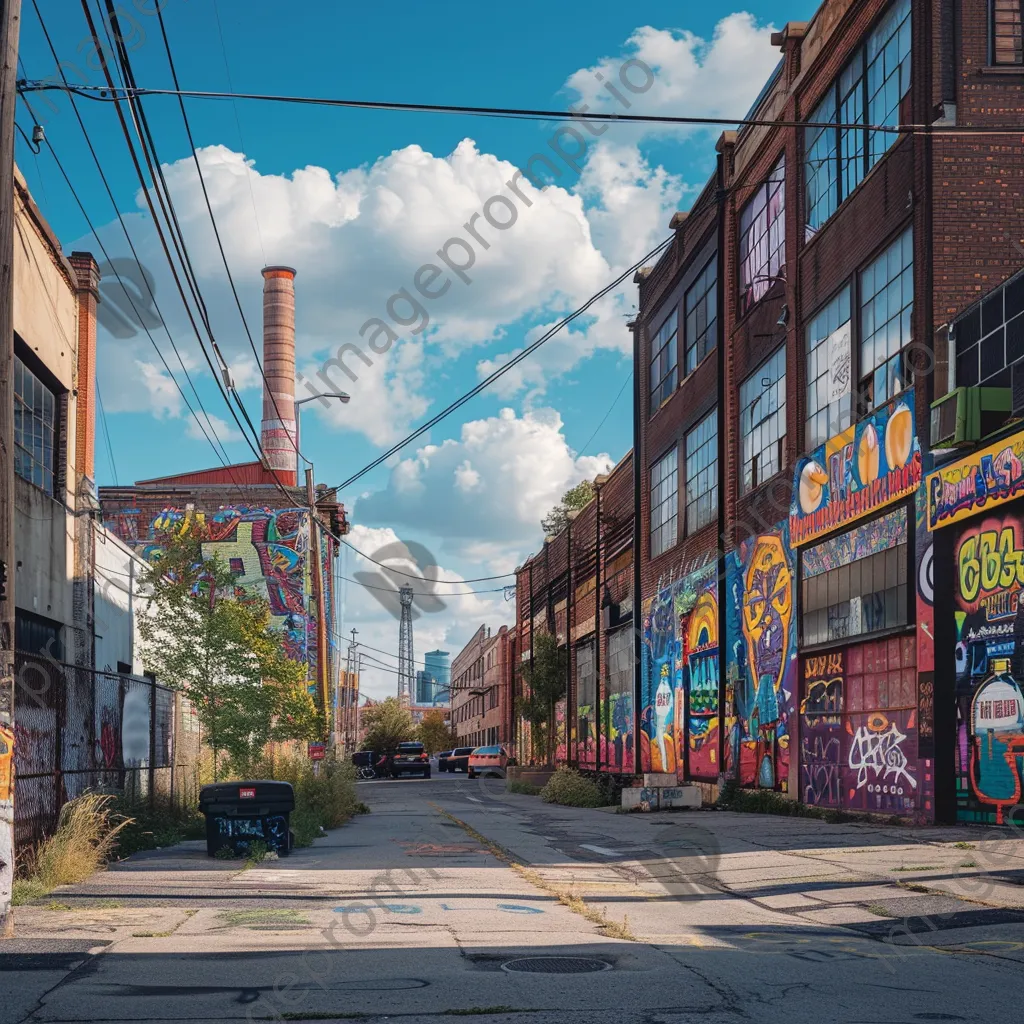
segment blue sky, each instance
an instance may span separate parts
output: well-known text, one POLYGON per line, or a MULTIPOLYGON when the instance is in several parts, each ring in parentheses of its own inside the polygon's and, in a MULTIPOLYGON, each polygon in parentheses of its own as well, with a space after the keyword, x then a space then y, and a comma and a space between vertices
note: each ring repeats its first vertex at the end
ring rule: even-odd
MULTIPOLYGON (((612 79, 624 60, 640 57, 656 74, 634 110, 742 116, 779 56, 767 43, 768 26, 811 16, 810 2, 686 5, 666 2, 524 2, 502 9, 456 0, 439 5, 274 4, 260 0, 161 0, 173 54, 183 87, 381 100, 563 109, 581 96, 595 109, 622 110, 594 78, 597 67, 612 79)), ((545 150, 557 124, 191 99, 186 107, 231 264, 257 345, 261 323, 259 267, 265 262, 297 265, 299 367, 309 373, 369 317, 381 315, 388 295, 412 282, 413 272, 534 152, 545 150)), ((321 414, 305 406, 301 449, 315 462, 317 481, 337 484, 458 395, 666 236, 671 211, 687 207, 713 167, 715 132, 653 133, 616 125, 589 144, 581 178, 566 171, 478 261, 470 286, 458 282, 430 308, 431 326, 418 336, 406 335, 354 384, 350 406, 321 414)), ((427 545, 448 580, 506 572, 540 544, 539 518, 561 491, 625 454, 632 442, 627 320, 636 292, 630 281, 575 332, 551 342, 499 388, 480 396, 347 493, 357 546, 371 551, 398 537, 427 545)), ((119 483, 217 464, 144 335, 119 339, 102 332, 98 369, 119 483)), ((261 417, 256 373, 215 251, 176 100, 154 97, 145 106, 218 338, 228 354, 253 421, 261 417)), ((211 415, 227 418, 160 255, 112 106, 81 100, 79 105, 143 262, 154 275, 157 301, 211 415)), ((56 152, 112 257, 129 253, 66 97, 51 94, 53 105, 32 99, 56 152)), ((19 138, 17 159, 41 208, 66 248, 99 249, 47 149, 35 157, 19 138)), ((497 623, 513 614, 498 593, 455 599, 418 622, 417 649, 458 649, 481 620, 497 623)), ((172 84, 156 17, 137 12, 124 29, 138 83, 159 88, 172 84)), ((58 53, 99 85, 79 4, 64 0, 60 18, 40 3, 58 53)), ((397 631, 388 613, 364 591, 350 585, 345 614, 378 648, 394 650, 397 631)), ((30 2, 25 3, 21 53, 28 78, 44 78, 55 70, 30 2)), ((252 457, 226 427, 220 434, 233 461, 252 457)), ((113 467, 98 444, 99 483, 114 483, 113 467)), ((367 680, 387 692, 392 682, 384 672, 367 680)), ((29 132, 33 121, 22 105, 17 120, 29 132)), ((173 368, 166 335, 153 332, 173 368)))

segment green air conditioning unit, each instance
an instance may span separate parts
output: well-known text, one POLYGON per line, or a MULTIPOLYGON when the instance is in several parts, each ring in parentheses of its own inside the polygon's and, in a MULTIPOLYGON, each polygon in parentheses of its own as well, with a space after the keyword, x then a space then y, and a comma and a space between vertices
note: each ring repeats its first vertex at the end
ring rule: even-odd
POLYGON ((958 387, 931 404, 930 440, 932 448, 950 448, 971 445, 1003 426, 1011 413, 1011 389, 992 387, 958 387))

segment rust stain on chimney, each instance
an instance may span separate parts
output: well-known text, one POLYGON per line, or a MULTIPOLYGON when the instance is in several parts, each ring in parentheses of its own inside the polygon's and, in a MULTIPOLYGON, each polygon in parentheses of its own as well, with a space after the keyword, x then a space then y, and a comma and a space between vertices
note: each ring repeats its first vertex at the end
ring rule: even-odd
POLYGON ((275 471, 283 484, 293 487, 296 483, 296 431, 294 390, 295 386, 295 302, 294 287, 295 269, 272 265, 263 269, 263 360, 265 377, 261 431, 261 443, 268 468, 275 471))

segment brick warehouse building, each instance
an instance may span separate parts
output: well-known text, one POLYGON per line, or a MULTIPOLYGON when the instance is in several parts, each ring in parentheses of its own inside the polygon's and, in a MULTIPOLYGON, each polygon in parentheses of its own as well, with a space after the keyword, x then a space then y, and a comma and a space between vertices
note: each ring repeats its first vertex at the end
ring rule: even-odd
POLYGON ((339 639, 330 626, 335 620, 334 568, 338 551, 338 538, 348 530, 345 513, 334 492, 318 486, 311 495, 297 481, 297 438, 295 398, 295 326, 294 269, 270 266, 263 270, 263 352, 264 384, 261 444, 263 460, 189 472, 142 481, 126 487, 102 487, 98 490, 105 525, 147 560, 157 556, 165 534, 197 521, 205 528, 204 555, 221 557, 236 574, 237 585, 268 600, 272 624, 282 631, 286 656, 306 663, 308 685, 326 710, 332 711, 340 672, 339 639))
MULTIPOLYGON (((656 265, 637 274, 641 298, 635 324, 637 553, 633 592, 640 594, 635 673, 637 770, 666 770, 710 786, 728 777, 819 806, 897 814, 921 820, 951 820, 965 772, 955 767, 957 703, 945 664, 954 652, 935 647, 936 627, 932 580, 940 578, 926 522, 925 480, 933 465, 929 406, 956 385, 1010 386, 1010 362, 1024 354, 1024 342, 1007 325, 999 345, 979 327, 972 352, 948 338, 948 324, 982 295, 999 286, 1021 262, 1024 149, 1021 135, 955 133, 949 130, 1024 124, 1019 5, 954 0, 824 3, 809 23, 791 23, 773 37, 783 57, 747 119, 778 122, 722 133, 717 143, 717 170, 689 212, 672 217, 673 243, 656 265), (897 125, 933 126, 934 130, 897 131, 897 125)), ((557 539, 532 560, 533 587, 519 574, 520 630, 556 624, 547 606, 559 601, 557 539)))
POLYGON ((451 663, 451 722, 456 735, 456 745, 514 745, 512 669, 515 646, 515 630, 503 625, 495 632, 482 624, 451 663))
MULTIPOLYGON (((567 651, 566 697, 556 708, 556 758, 585 770, 631 774, 635 767, 632 594, 634 511, 634 478, 631 452, 607 475, 595 480, 596 496, 580 511, 571 514, 568 526, 545 542, 544 548, 517 569, 517 626, 520 664, 532 661, 534 639, 539 632, 550 632, 567 651)), ((521 760, 528 760, 532 753, 528 735, 517 737, 521 760)), ((513 682, 519 692, 524 684, 517 677, 513 682)))

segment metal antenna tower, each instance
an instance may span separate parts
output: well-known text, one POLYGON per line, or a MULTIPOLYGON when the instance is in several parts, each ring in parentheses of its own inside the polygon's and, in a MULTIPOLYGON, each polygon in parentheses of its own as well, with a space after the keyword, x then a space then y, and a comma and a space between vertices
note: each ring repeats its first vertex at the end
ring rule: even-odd
POLYGON ((400 700, 411 703, 414 695, 414 666, 412 618, 412 607, 414 592, 411 586, 406 583, 399 589, 401 610, 399 641, 398 695, 400 700))

